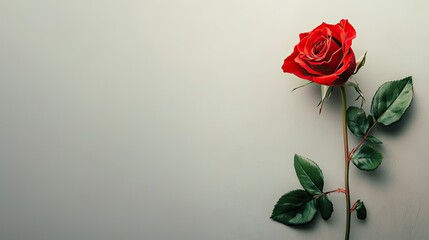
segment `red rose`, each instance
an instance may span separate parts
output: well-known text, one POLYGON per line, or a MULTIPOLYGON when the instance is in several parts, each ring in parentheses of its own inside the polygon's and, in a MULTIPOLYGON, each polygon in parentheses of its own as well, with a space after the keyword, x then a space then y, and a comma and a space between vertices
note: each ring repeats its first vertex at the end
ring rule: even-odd
POLYGON ((334 25, 323 23, 310 32, 302 33, 299 35, 300 41, 294 48, 293 53, 285 59, 282 68, 284 72, 291 73, 299 77, 319 84, 331 86, 332 85, 339 85, 345 83, 353 73, 356 67, 355 55, 351 47, 352 41, 356 36, 356 31, 348 21, 343 19, 338 24, 334 25))

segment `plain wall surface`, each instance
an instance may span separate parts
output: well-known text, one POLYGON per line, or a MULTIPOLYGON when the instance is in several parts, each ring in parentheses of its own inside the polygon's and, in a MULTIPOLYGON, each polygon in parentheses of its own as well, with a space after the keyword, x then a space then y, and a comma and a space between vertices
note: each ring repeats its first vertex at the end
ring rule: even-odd
MULTIPOLYGON (((351 239, 427 239, 429 234, 428 131, 428 81, 429 1, 354 1, 276 0, 258 1, 230 0, 208 1, 186 0, 72 0, 0 0, 0 240, 105 240, 112 239, 179 240, 344 239, 345 199, 339 193, 331 196, 335 211, 327 223, 319 217, 307 228, 290 228, 269 219, 274 204, 283 193, 300 187, 293 168, 293 155, 297 153, 315 160, 325 173, 325 190, 343 187, 343 158, 340 100, 336 91, 319 116, 317 105, 321 93, 315 85, 291 92, 305 81, 283 73, 280 68, 285 57, 291 53, 300 33, 311 30, 323 21, 333 24, 346 17, 358 32, 352 46, 358 58, 368 50, 367 63, 356 77, 368 101, 383 82, 413 75, 415 98, 403 120, 391 128, 376 128, 375 133, 383 142, 384 161, 378 170, 369 173, 350 168, 352 200, 362 199, 368 208, 368 219, 362 223, 353 216, 351 239)), ((349 103, 356 105, 354 92, 349 89, 349 103)), ((350 147, 357 143, 357 139, 350 135, 350 147)))

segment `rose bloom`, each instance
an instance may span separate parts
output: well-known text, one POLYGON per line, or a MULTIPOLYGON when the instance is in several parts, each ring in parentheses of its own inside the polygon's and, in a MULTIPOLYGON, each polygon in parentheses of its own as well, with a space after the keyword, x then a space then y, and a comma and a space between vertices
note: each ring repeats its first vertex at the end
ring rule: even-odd
POLYGON ((294 48, 293 53, 285 59, 282 68, 284 72, 294 74, 299 77, 319 84, 331 86, 334 85, 340 85, 346 82, 353 73, 356 67, 356 62, 354 53, 351 47, 352 41, 356 36, 356 31, 348 21, 343 19, 338 24, 334 25, 324 23, 309 32, 299 34, 300 42, 294 48))

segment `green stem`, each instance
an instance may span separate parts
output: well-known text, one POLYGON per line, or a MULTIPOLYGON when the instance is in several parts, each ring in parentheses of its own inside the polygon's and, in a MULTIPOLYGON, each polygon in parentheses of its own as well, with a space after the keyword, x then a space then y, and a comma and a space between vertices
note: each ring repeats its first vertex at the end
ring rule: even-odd
POLYGON ((349 239, 350 232, 351 208, 350 197, 349 176, 349 167, 350 163, 349 159, 348 138, 347 134, 346 113, 347 108, 346 95, 345 87, 341 85, 340 90, 341 88, 342 104, 342 112, 343 134, 344 147, 345 165, 345 185, 346 207, 346 225, 345 240, 349 239))

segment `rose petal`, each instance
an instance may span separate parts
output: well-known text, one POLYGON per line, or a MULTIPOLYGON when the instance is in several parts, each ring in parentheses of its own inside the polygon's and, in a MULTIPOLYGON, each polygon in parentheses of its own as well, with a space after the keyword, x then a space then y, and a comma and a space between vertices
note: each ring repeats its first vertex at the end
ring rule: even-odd
POLYGON ((331 86, 338 78, 339 77, 335 74, 329 74, 331 75, 317 76, 311 76, 311 79, 307 79, 309 80, 319 84, 331 86))
MULTIPOLYGON (((341 64, 343 62, 337 62, 332 61, 328 62, 325 62, 322 64, 317 65, 308 63, 308 65, 312 70, 313 71, 309 71, 306 67, 305 69, 310 73, 313 73, 314 71, 314 75, 329 75, 335 73, 337 73, 337 69, 341 64)), ((341 58, 342 57, 342 53, 340 48, 336 54, 335 53, 336 57, 338 54, 341 58)), ((300 66, 302 66, 301 63, 300 66)))
POLYGON ((308 71, 307 73, 296 61, 295 63, 295 58, 297 57, 299 53, 297 49, 297 45, 296 47, 295 45, 294 52, 285 59, 283 64, 282 67, 283 72, 295 74, 297 76, 301 78, 303 78, 308 75, 308 71))
POLYGON ((306 32, 299 35, 300 41, 294 48, 293 53, 285 59, 282 68, 284 72, 292 73, 301 78, 312 81, 316 83, 328 86, 342 84, 350 77, 354 70, 356 65, 354 53, 351 47, 352 41, 356 36, 356 32, 352 25, 347 20, 343 19, 338 23, 334 25, 324 23, 324 22, 310 32, 306 32))
POLYGON ((343 64, 339 70, 338 68, 337 74, 339 75, 339 79, 334 83, 332 84, 339 85, 345 83, 353 73, 356 67, 356 61, 354 53, 352 49, 350 49, 349 53, 345 56, 342 62, 343 62, 343 64))
POLYGON ((330 46, 330 40, 331 32, 328 28, 324 28, 318 30, 314 32, 306 39, 305 46, 302 52, 306 55, 306 59, 315 60, 320 60, 325 58, 330 46), (320 44, 324 44, 323 49, 324 51, 316 53, 314 51, 314 47, 320 44))
POLYGON ((334 25, 323 22, 318 26, 317 26, 313 31, 324 28, 332 29, 333 26, 336 26, 334 25))
POLYGON ((349 20, 342 19, 337 25, 341 27, 343 29, 342 36, 341 35, 342 39, 344 52, 348 52, 351 47, 352 43, 352 41, 356 36, 356 32, 354 28, 348 21, 349 20))
POLYGON ((296 63, 298 63, 300 67, 304 69, 308 74, 315 75, 323 75, 323 73, 318 71, 318 69, 313 69, 311 65, 309 65, 309 61, 305 59, 302 58, 306 56, 303 56, 299 55, 294 59, 296 63))
POLYGON ((318 61, 314 61, 310 60, 310 65, 317 65, 328 64, 333 65, 329 67, 333 70, 336 70, 339 63, 340 63, 342 56, 342 49, 340 45, 335 41, 331 41, 329 44, 329 48, 330 47, 327 53, 326 54, 326 58, 322 59, 318 61))
POLYGON ((300 41, 304 38, 308 36, 311 32, 307 32, 305 33, 300 33, 299 35, 300 41))
POLYGON ((328 75, 336 72, 338 68, 342 62, 343 55, 341 46, 339 46, 335 41, 331 41, 330 48, 326 54, 327 59, 323 59, 319 61, 310 60, 306 60, 306 62, 299 62, 296 60, 300 66, 304 68, 307 71, 312 74, 319 75, 328 75))

